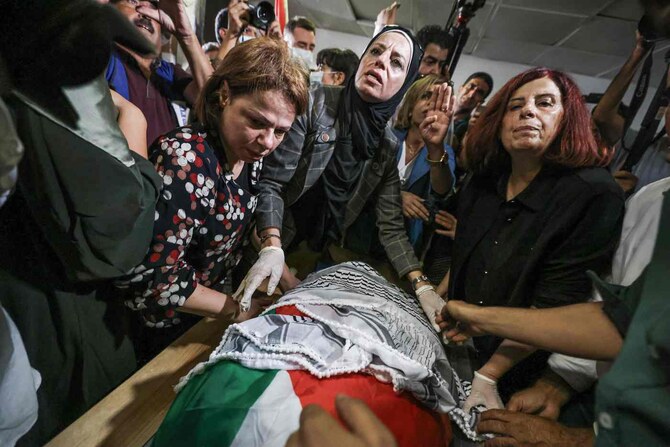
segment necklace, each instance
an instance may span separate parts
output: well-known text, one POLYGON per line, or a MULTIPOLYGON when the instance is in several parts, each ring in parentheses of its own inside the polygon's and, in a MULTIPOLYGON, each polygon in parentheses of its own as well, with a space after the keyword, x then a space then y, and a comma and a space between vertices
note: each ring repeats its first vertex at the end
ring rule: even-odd
POLYGON ((411 145, 406 139, 405 143, 406 149, 406 155, 409 160, 413 159, 423 146, 423 142, 422 141, 417 145, 415 146, 411 145))

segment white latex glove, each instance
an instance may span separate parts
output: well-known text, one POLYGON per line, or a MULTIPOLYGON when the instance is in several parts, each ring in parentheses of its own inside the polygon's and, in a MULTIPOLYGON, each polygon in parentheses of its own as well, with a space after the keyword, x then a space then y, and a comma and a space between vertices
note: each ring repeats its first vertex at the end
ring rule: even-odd
POLYGON ((234 299, 239 302, 241 311, 246 313, 251 305, 252 295, 261 284, 265 278, 269 277, 267 289, 267 295, 273 294, 282 274, 285 260, 283 250, 279 247, 269 246, 260 250, 259 254, 259 258, 254 265, 250 268, 237 290, 233 295, 234 299), (239 296, 243 293, 242 297, 239 296))
POLYGON ((424 312, 425 313, 434 329, 439 333, 440 329, 435 320, 437 315, 438 315, 446 303, 436 292, 433 286, 427 285, 418 288, 415 292, 417 297, 424 312))
POLYGON ((471 408, 482 405, 486 407, 487 410, 494 409, 501 409, 505 407, 498 393, 497 386, 497 381, 489 378, 475 371, 470 395, 465 402, 463 408, 464 412, 469 413, 471 408))

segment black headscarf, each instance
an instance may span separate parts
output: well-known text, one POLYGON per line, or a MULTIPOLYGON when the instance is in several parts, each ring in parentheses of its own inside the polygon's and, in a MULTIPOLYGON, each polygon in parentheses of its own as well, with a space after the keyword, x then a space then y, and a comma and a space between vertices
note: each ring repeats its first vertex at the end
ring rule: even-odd
POLYGON ((385 128, 399 105, 406 92, 417 77, 423 50, 410 31, 402 27, 393 25, 384 27, 369 43, 359 63, 359 68, 371 46, 385 33, 394 32, 403 34, 408 40, 412 48, 411 60, 409 61, 405 80, 399 91, 386 101, 377 103, 366 102, 362 99, 355 86, 356 75, 351 77, 342 93, 338 111, 337 128, 338 136, 333 156, 325 170, 322 179, 326 202, 325 236, 334 240, 339 240, 341 236, 345 210, 364 166, 364 161, 373 158, 379 149, 385 128))

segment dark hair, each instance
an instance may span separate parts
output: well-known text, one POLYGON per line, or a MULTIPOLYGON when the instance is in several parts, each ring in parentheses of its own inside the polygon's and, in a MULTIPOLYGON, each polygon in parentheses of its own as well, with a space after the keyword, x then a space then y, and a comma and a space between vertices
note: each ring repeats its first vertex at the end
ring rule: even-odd
POLYGON ((470 80, 475 79, 481 79, 488 85, 489 89, 484 98, 488 97, 491 92, 492 92, 494 83, 491 75, 485 72, 475 72, 468 77, 463 84, 463 85, 467 84, 470 80))
POLYGON ((289 32, 292 34, 296 28, 303 28, 316 34, 316 25, 309 19, 303 16, 295 16, 287 22, 284 32, 289 32))
POLYGON ((427 45, 433 43, 444 49, 449 48, 452 42, 452 39, 448 31, 437 25, 427 25, 419 30, 416 36, 417 40, 424 50, 426 49, 427 45))
POLYGON ((281 40, 264 36, 256 38, 233 47, 207 81, 200 94, 195 108, 198 120, 211 129, 216 129, 225 103, 239 95, 275 90, 279 92, 294 106, 296 116, 303 114, 307 108, 308 96, 308 84, 305 79, 307 74, 302 64, 293 57, 285 43, 281 40), (225 83, 228 87, 228 97, 225 92, 225 83))
POLYGON ((356 72, 359 62, 359 57, 350 49, 329 48, 320 50, 316 57, 316 61, 317 65, 327 65, 333 69, 333 71, 343 72, 345 77, 344 82, 345 84, 356 72))
POLYGON ((219 34, 219 29, 227 29, 228 23, 228 8, 222 8, 217 14, 215 20, 215 36, 218 43, 223 42, 219 34))
POLYGON ((492 98, 472 129, 469 130, 464 146, 468 169, 477 174, 486 175, 502 171, 510 165, 510 156, 503 147, 500 138, 500 133, 503 119, 508 109, 508 103, 513 93, 526 84, 534 80, 546 77, 553 81, 560 91, 563 108, 563 114, 558 132, 553 142, 542 155, 543 163, 573 168, 593 166, 607 166, 613 155, 611 149, 599 143, 593 132, 591 117, 578 87, 570 77, 562 72, 542 67, 538 67, 523 72, 508 81, 492 98))

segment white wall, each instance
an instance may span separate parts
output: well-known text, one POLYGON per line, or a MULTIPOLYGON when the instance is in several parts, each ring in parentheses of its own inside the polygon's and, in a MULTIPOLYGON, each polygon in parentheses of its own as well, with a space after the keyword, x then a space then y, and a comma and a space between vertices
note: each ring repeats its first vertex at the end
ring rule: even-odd
MULTIPOLYGON (((452 79, 456 86, 460 86, 471 73, 478 71, 488 72, 494 79, 494 92, 513 76, 531 67, 526 65, 484 59, 462 54, 452 79)), ((324 48, 334 47, 351 49, 360 56, 365 49, 370 38, 362 36, 338 32, 325 29, 318 29, 317 33, 316 52, 324 48)), ((609 79, 598 78, 570 73, 580 88, 583 94, 596 93, 604 93, 610 82, 609 79)), ((647 96, 632 126, 637 129, 651 99, 655 93, 655 89, 650 86, 647 96)), ((631 85, 625 97, 625 103, 629 102, 635 85, 631 85)))
POLYGON ((328 48, 333 48, 350 49, 356 53, 360 57, 364 51, 370 39, 371 38, 362 36, 324 29, 318 27, 316 38, 316 46, 314 54, 318 53, 321 49, 328 48))

